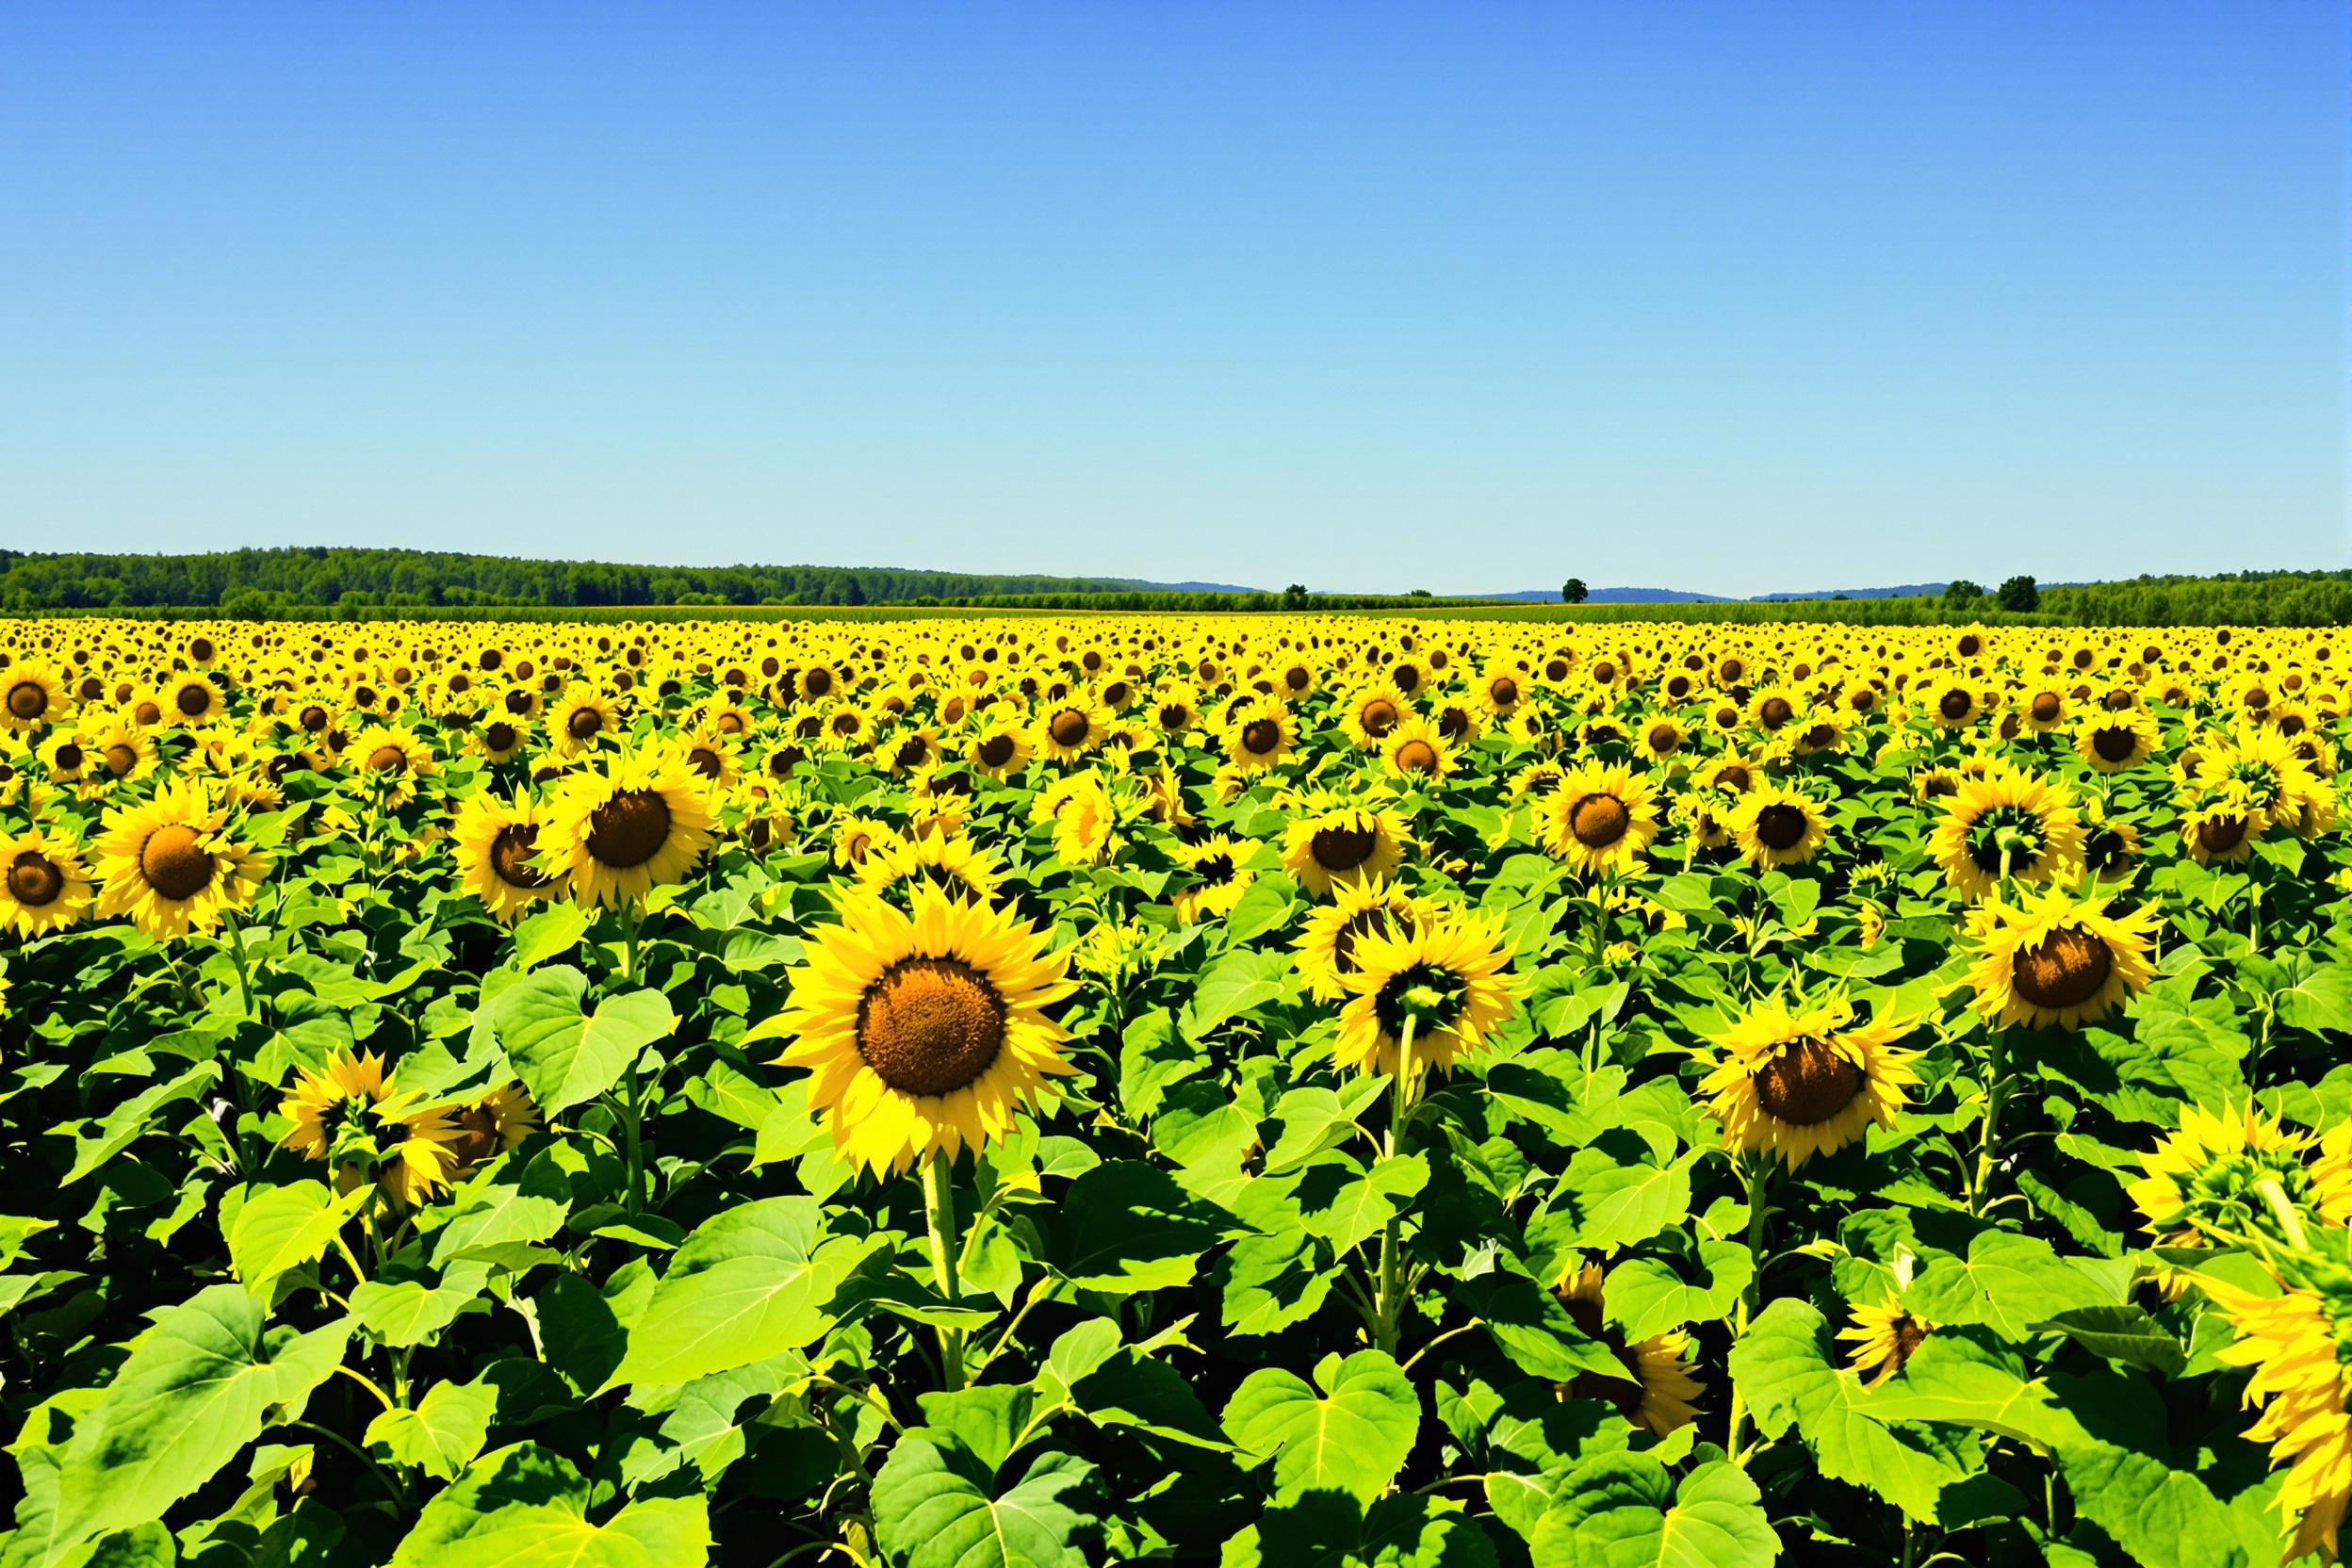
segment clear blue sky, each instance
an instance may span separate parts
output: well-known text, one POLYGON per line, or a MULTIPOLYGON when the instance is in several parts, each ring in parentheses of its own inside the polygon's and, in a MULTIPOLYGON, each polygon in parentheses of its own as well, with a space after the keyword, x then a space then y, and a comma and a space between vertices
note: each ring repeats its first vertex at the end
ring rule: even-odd
POLYGON ((2033 572, 2043 579, 2345 563, 2346 8, 2337 4, 492 4, 109 5, 12 0, 0 8, 0 545, 125 549, 342 542, 686 563, 811 561, 1443 591, 1631 582, 1734 593, 2033 572))

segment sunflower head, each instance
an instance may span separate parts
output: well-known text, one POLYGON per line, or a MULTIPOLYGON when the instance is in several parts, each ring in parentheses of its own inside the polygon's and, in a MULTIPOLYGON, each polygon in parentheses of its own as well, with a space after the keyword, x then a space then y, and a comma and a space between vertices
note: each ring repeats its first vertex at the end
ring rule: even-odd
POLYGON ((1995 1023, 2076 1028, 2103 1017, 2148 985, 2153 977, 2152 940, 2161 918, 2154 905, 2126 910, 2105 896, 2079 900, 2060 888, 1991 898, 1975 911, 1969 923, 1980 955, 1969 974, 1980 1009, 1995 1023))
POLYGON ((416 1109, 414 1095, 398 1090, 386 1076, 381 1057, 370 1052, 357 1056, 337 1052, 322 1071, 303 1069, 281 1102, 280 1113, 292 1124, 281 1145, 309 1159, 330 1164, 343 1191, 374 1180, 396 1207, 411 1207, 445 1188, 458 1163, 459 1128, 445 1109, 416 1109))
POLYGON ((1341 1067, 1397 1073, 1403 1066, 1402 1044, 1410 1024, 1413 1039, 1413 1078, 1429 1070, 1447 1074, 1462 1054, 1478 1047, 1512 1013, 1517 986, 1508 970, 1510 955, 1496 923, 1461 909, 1442 911, 1406 930, 1395 922, 1355 936, 1348 956, 1351 967, 1338 978, 1349 996, 1342 1010, 1335 1055, 1341 1067))
POLYGON ((1808 1005, 1773 998, 1756 1003, 1714 1040, 1709 1070, 1700 1084, 1730 1146, 1747 1152, 1768 1152, 1794 1169, 1817 1153, 1831 1153, 1862 1137, 1870 1124, 1890 1127, 1907 1086, 1917 1083, 1913 1054, 1892 1047, 1919 1021, 1884 1015, 1857 1023, 1852 1004, 1841 997, 1808 1005))

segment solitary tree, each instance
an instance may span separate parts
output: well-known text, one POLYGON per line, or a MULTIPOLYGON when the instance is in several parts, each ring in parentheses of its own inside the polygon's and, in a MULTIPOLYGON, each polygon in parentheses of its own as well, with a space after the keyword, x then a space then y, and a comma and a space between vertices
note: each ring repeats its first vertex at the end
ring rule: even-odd
POLYGON ((1309 601, 1309 594, 1304 585, 1294 583, 1287 586, 1283 593, 1283 605, 1286 611, 1298 612, 1306 609, 1309 601))
POLYGON ((1979 584, 1969 580, 1961 579, 1949 581, 1943 596, 1944 603, 1950 608, 1967 608, 1976 604, 1986 596, 1984 589, 1979 584))
POLYGON ((2028 613, 2038 609, 2039 594, 2035 579, 2029 575, 2017 575, 2005 580, 1997 592, 1996 600, 2001 610, 2028 613))
POLYGON ((1561 590, 1561 599, 1565 604, 1580 604, 1586 601, 1589 590, 1581 578, 1570 577, 1565 582, 1561 590))

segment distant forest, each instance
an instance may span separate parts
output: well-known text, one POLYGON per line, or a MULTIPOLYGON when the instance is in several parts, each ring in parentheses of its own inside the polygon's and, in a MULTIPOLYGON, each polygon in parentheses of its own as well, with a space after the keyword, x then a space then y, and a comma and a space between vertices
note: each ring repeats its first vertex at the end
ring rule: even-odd
MULTIPOLYGON (((207 610, 242 618, 515 610, 610 612, 631 609, 948 606, 970 608, 1241 611, 1282 609, 1431 609, 1478 603, 1415 593, 1396 596, 1190 592, 1123 579, 944 573, 890 568, 800 566, 679 567, 521 559, 445 552, 315 547, 172 555, 38 553, 0 549, 0 612, 207 610)), ((2093 625, 2339 625, 2352 623, 2352 570, 2159 577, 2045 588, 2031 617, 2001 614, 1985 599, 1971 605, 1925 597, 1861 602, 1778 601, 1771 604, 1584 606, 1566 612, 1582 618, 1772 619, 1826 618, 1919 623, 1977 617, 2093 625)))

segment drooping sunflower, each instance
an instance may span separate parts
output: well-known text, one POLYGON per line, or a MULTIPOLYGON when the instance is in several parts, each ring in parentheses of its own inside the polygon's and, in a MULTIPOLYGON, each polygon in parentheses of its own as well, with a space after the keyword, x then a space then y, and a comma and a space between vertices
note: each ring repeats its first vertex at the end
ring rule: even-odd
POLYGON ((1608 1400, 1627 1419, 1661 1438, 1696 1419, 1695 1400, 1706 1389, 1691 1372, 1691 1343, 1687 1332, 1676 1329, 1632 1345, 1605 1319, 1605 1280, 1598 1265, 1586 1263, 1555 1292, 1572 1319, 1586 1335, 1606 1345, 1623 1364, 1629 1379, 1619 1379, 1587 1371, 1559 1388, 1560 1396, 1568 1399, 1594 1398, 1608 1400))
POLYGON ((561 893, 560 879, 541 867, 539 837, 543 825, 542 808, 521 792, 505 798, 486 790, 461 802, 452 823, 451 839, 463 889, 479 899, 496 919, 511 923, 538 904, 561 893))
POLYGON ((1766 781, 1738 798, 1729 810, 1726 825, 1747 863, 1760 870, 1806 863, 1815 858, 1827 839, 1827 823, 1819 806, 1804 794, 1779 783, 1766 781))
POLYGON ((569 775, 547 808, 540 835, 542 865, 568 874, 568 893, 580 904, 595 906, 641 902, 656 885, 682 880, 710 845, 713 816, 696 776, 676 749, 663 747, 613 753, 596 769, 569 775))
POLYGON ((1648 781, 1623 765, 1605 766, 1587 763, 1568 771, 1560 783, 1539 805, 1535 826, 1540 841, 1555 856, 1589 876, 1631 869, 1657 835, 1659 824, 1656 794, 1648 781))
POLYGON ((91 882, 81 862, 78 846, 61 833, 35 827, 9 837, 0 837, 0 930, 12 929, 23 939, 71 928, 86 915, 91 900, 91 882))
POLYGON ((1334 1058, 1339 1068, 1397 1073, 1405 1020, 1414 1018, 1413 1077, 1417 1081, 1427 1072, 1449 1073, 1461 1055, 1477 1048, 1513 1012, 1516 986, 1508 970, 1510 955, 1497 923, 1462 908, 1438 911, 1406 930, 1401 922, 1390 922, 1354 936, 1349 956, 1354 967, 1337 976, 1349 994, 1341 1011, 1334 1058))
POLYGON ((1250 702, 1233 716, 1226 728, 1226 751, 1229 761, 1246 771, 1259 771, 1277 765, 1290 754, 1298 743, 1298 723, 1285 702, 1268 697, 1250 702))
POLYGON ((527 1087, 513 1082, 449 1113, 456 1130, 450 1146, 456 1156, 457 1175, 519 1145, 543 1125, 539 1111, 527 1087))
POLYGON ((333 1164, 338 1190, 348 1192, 373 1179, 396 1206, 405 1208, 421 1202, 446 1187, 458 1161, 459 1130, 445 1108, 416 1109, 416 1095, 397 1088, 385 1076, 382 1058, 373 1052, 355 1056, 337 1052, 321 1073, 305 1068, 281 1101, 280 1113, 293 1124, 281 1145, 305 1158, 333 1164))
POLYGON ((953 899, 927 886, 916 890, 910 914, 870 895, 853 894, 841 904, 841 920, 808 941, 806 961, 792 972, 791 1002, 771 1029, 793 1042, 776 1060, 812 1071, 808 1103, 820 1115, 841 1156, 869 1170, 903 1170, 920 1161, 981 1146, 1010 1132, 1019 1104, 1034 1099, 1048 1077, 1072 1070, 1062 1051, 1067 1035, 1046 1010, 1073 992, 1066 954, 1048 952, 1043 936, 1007 911, 953 899))
POLYGON ((2083 835, 2079 815, 2063 792, 2042 777, 1996 766, 1982 777, 1963 779, 1930 835, 1929 849, 1952 886, 1968 897, 1980 898, 1993 891, 2004 875, 2028 884, 2050 881, 2066 867, 2081 865, 2083 835))
POLYGON ((1255 871, 1240 863, 1249 850, 1228 835, 1217 832, 1193 844, 1178 844, 1173 851, 1175 861, 1199 881, 1172 891, 1168 898, 1180 923, 1197 924, 1229 914, 1256 879, 1255 871))
POLYGON ((1793 1170, 1817 1153, 1831 1153, 1862 1137, 1869 1124, 1891 1127, 1906 1086, 1918 1082, 1911 1064, 1916 1056, 1892 1045, 1919 1021, 1884 1013, 1857 1025, 1852 1003, 1841 997, 1794 1008, 1777 996, 1755 1004, 1714 1040, 1713 1065, 1699 1086, 1731 1147, 1746 1152, 1768 1151, 1793 1170))
POLYGON ((2179 829, 2183 850, 2200 866, 2233 865, 2250 859, 2256 842, 2267 828, 2267 819, 2260 812, 2226 800, 2212 800, 2191 808, 2180 818, 2179 829))
POLYGON ((2271 1443, 2270 1465, 2290 1467, 2276 1504, 2294 1532, 2280 1560, 2293 1561, 2315 1552, 2333 1561, 2352 1493, 2352 1284, 2346 1284, 2342 1263, 2320 1266, 2276 1297, 2262 1297, 2217 1281, 2199 1282, 2228 1315, 2238 1338, 2215 1355, 2222 1362, 2253 1369, 2245 1398, 2262 1413, 2246 1434, 2250 1441, 2271 1443))
POLYGON ((24 660, 0 670, 0 727, 14 732, 31 732, 47 725, 62 722, 70 711, 65 680, 54 667, 44 662, 24 660))
POLYGON ((1334 806, 1292 821, 1284 830, 1283 865, 1300 885, 1315 897, 1328 897, 1337 882, 1384 879, 1393 874, 1403 858, 1405 829, 1400 815, 1384 806, 1334 806))
POLYGON ((2013 902, 1997 895, 1976 907, 1968 923, 1979 954, 1968 976, 1980 1012, 1998 1025, 2025 1024, 2073 1029, 2102 1018, 2150 983, 2154 972, 2148 956, 2161 916, 2153 904, 2117 913, 2113 901, 2100 896, 2079 900, 2061 888, 2020 892, 2013 902))
POLYGON ((1899 1373, 1936 1327, 1904 1308, 1896 1293, 1889 1291, 1877 1303, 1856 1302, 1852 1306, 1850 1326, 1838 1331, 1837 1338, 1852 1342, 1848 1356, 1849 1365, 1863 1377, 1865 1386, 1877 1386, 1899 1373))
POLYGON ((1118 846, 1118 809, 1110 791, 1098 770, 1090 769, 1066 776, 1034 796, 1030 808, 1032 823, 1051 823, 1056 854, 1071 865, 1095 865, 1112 855, 1118 846))
POLYGON ((2309 1134, 2292 1131, 2250 1104, 2209 1109, 2193 1103, 2183 1108, 2179 1127, 2139 1158, 2147 1174, 2125 1186, 2160 1246, 2191 1247, 2213 1241, 2234 1246, 2253 1234, 2287 1241, 2278 1206, 2282 1203, 2308 1221, 2338 1227, 2352 1223, 2352 1185, 2340 1179, 2325 1146, 2313 1159, 2314 1140, 2309 1134))
POLYGON ((859 880, 876 891, 929 886, 956 898, 992 904, 999 898, 1006 872, 1000 858, 963 837, 940 833, 923 833, 910 838, 897 838, 876 846, 857 868, 859 880))
POLYGON ((145 934, 162 940, 216 926, 224 912, 247 908, 270 868, 270 859, 229 832, 227 811, 200 785, 183 782, 169 785, 149 801, 110 809, 95 846, 101 888, 95 910, 101 919, 125 915, 145 934))
POLYGON ((1297 966, 1312 995, 1324 1002, 1338 1002, 1348 995, 1345 980, 1356 969, 1355 945, 1364 937, 1392 929, 1408 934, 1435 920, 1435 907, 1427 900, 1413 897, 1403 888, 1374 877, 1333 884, 1331 902, 1316 907, 1306 919, 1295 947, 1297 966))

